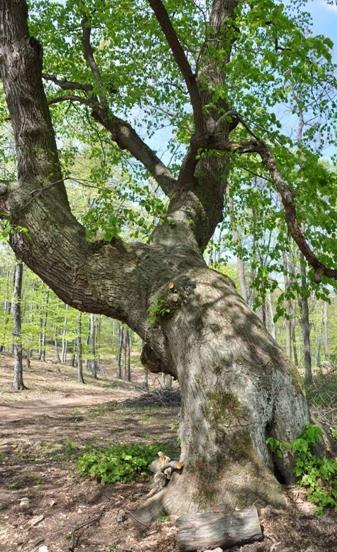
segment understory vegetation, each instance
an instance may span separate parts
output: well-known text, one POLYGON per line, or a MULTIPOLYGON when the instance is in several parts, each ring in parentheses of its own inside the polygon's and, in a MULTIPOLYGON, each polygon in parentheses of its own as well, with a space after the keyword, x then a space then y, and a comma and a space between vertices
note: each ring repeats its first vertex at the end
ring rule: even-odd
MULTIPOLYGON (((296 476, 298 484, 303 486, 308 489, 308 497, 317 507, 317 513, 320 514, 327 508, 337 509, 337 458, 332 452, 330 457, 319 452, 319 443, 324 435, 322 428, 314 424, 309 424, 304 429, 303 433, 298 438, 291 442, 275 439, 271 437, 267 439, 267 443, 272 451, 278 458, 282 458, 284 454, 291 454, 294 458, 294 475, 296 476)), ((331 437, 337 441, 337 428, 330 428, 331 437)))
POLYGON ((119 444, 103 450, 93 450, 85 453, 79 457, 77 464, 78 469, 81 473, 96 477, 102 484, 114 483, 118 481, 129 481, 140 475, 148 475, 149 464, 155 459, 158 452, 168 453, 167 448, 164 444, 148 445, 130 444, 119 444))

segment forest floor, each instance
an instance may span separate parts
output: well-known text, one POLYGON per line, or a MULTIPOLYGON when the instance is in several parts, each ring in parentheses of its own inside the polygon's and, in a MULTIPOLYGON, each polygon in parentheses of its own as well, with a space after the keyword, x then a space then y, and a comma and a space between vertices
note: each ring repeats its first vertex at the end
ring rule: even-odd
MULTIPOLYGON (((86 376, 86 386, 76 383, 75 369, 68 366, 33 361, 30 370, 25 370, 25 382, 29 390, 17 393, 10 390, 12 370, 10 357, 0 356, 0 552, 76 552, 82 550, 89 552, 177 552, 174 520, 165 518, 147 527, 137 524, 131 513, 143 502, 149 488, 149 480, 103 485, 92 479, 79 475, 76 468, 76 458, 89 445, 107 446, 118 443, 164 443, 175 449, 178 405, 156 392, 149 395, 141 388, 142 370, 133 370, 133 384, 113 379, 107 368, 98 381, 86 376), (125 519, 120 519, 121 509, 126 513, 125 519)), ((300 489, 294 487, 287 490, 289 507, 286 511, 276 511, 269 507, 261 510, 260 516, 264 537, 262 542, 243 546, 231 550, 245 552, 337 552, 337 516, 331 513, 318 517, 300 489)), ((158 379, 151 379, 149 384, 158 388, 158 379)))

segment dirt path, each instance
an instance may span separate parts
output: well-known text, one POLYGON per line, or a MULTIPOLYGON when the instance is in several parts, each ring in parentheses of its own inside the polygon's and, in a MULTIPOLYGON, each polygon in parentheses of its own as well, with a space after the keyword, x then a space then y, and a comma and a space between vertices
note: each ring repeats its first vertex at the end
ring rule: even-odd
MULTIPOLYGON (((6 358, 0 357, 0 552, 173 552, 177 552, 174 521, 165 518, 147 527, 136 525, 131 512, 143 502, 149 489, 149 481, 139 480, 128 484, 102 485, 93 480, 79 475, 76 466, 76 459, 88 445, 107 446, 117 443, 167 443, 172 447, 176 446, 176 436, 178 407, 146 400, 140 386, 142 372, 135 372, 135 385, 114 381, 107 372, 99 381, 88 380, 87 385, 81 386, 74 380, 74 368, 33 363, 31 372, 26 374, 26 382, 31 390, 20 393, 10 392, 11 368, 6 358)), ((331 514, 318 518, 304 499, 303 491, 289 489, 289 510, 277 511, 267 507, 259 513, 265 537, 262 542, 235 548, 231 552, 337 552, 337 515, 331 514)))
POLYGON ((65 366, 49 365, 33 362, 31 371, 25 373, 25 380, 30 390, 14 394, 11 389, 11 367, 7 359, 0 356, 0 371, 3 379, 0 394, 0 552, 33 552, 43 545, 47 546, 48 552, 62 552, 70 549, 96 552, 110 552, 130 549, 137 544, 137 550, 176 550, 174 540, 174 528, 171 522, 159 523, 157 528, 152 527, 140 537, 139 527, 135 527, 131 517, 120 524, 115 520, 120 509, 132 509, 143 500, 148 490, 148 483, 143 481, 134 483, 105 486, 79 475, 76 468, 76 458, 88 445, 105 446, 123 442, 149 443, 174 441, 174 430, 171 426, 177 415, 177 407, 166 407, 159 404, 145 405, 138 402, 143 394, 140 384, 142 373, 135 373, 135 385, 116 381, 106 373, 97 381, 88 378, 85 387, 74 380, 74 369, 65 366))
POLYGON ((18 421, 34 417, 47 415, 57 417, 68 409, 83 408, 81 407, 92 406, 98 404, 108 404, 112 402, 123 402, 126 396, 132 398, 136 398, 140 396, 141 392, 131 390, 127 392, 122 389, 113 391, 109 393, 101 393, 97 392, 94 396, 92 393, 86 394, 82 393, 79 398, 75 393, 70 393, 62 397, 56 398, 52 396, 47 399, 41 399, 27 400, 18 404, 13 399, 12 404, 0 405, 0 428, 3 423, 10 421, 18 421))

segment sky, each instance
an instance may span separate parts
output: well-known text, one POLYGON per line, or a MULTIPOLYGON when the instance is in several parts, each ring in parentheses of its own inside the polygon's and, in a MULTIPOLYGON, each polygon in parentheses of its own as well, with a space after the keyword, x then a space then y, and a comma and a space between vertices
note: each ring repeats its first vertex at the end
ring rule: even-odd
POLYGON ((333 5, 328 5, 325 0, 312 0, 308 5, 308 9, 313 17, 314 28, 314 32, 318 34, 323 34, 329 36, 335 43, 335 55, 337 51, 337 2, 333 5))
POLYGON ((308 5, 308 10, 312 14, 314 22, 314 31, 317 33, 324 34, 330 37, 337 44, 337 1, 334 6, 329 5, 323 0, 312 0, 308 5))

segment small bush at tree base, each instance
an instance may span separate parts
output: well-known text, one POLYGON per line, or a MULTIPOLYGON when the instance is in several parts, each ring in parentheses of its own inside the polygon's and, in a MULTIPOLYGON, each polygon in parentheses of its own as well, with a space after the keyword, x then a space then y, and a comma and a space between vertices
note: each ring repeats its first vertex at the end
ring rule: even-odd
POLYGON ((161 451, 165 452, 165 446, 161 444, 157 445, 144 445, 132 444, 130 445, 118 445, 110 447, 106 449, 95 449, 85 453, 79 457, 77 464, 79 471, 83 474, 88 474, 104 484, 114 483, 120 481, 126 482, 132 480, 139 474, 146 472, 150 463, 155 459, 158 452, 161 451))
POLYGON ((267 438, 267 443, 277 457, 282 457, 284 449, 290 451, 294 456, 294 472, 300 485, 308 488, 308 499, 317 506, 317 513, 322 513, 327 508, 332 508, 337 509, 337 459, 322 455, 320 456, 314 453, 314 447, 322 436, 323 432, 319 426, 312 424, 308 424, 304 429, 302 435, 290 443, 272 438, 267 438))

